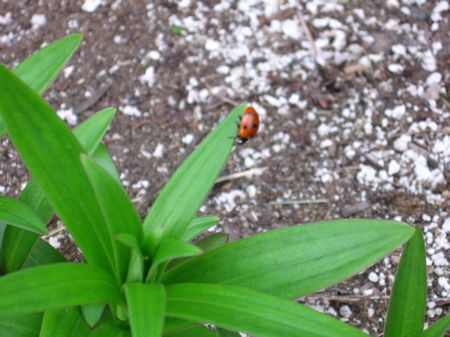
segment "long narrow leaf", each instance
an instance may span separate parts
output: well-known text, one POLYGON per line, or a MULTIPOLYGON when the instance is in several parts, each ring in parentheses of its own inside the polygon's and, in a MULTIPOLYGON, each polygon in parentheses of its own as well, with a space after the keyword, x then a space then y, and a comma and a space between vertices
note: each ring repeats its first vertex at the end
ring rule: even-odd
MULTIPOLYGON (((217 248, 226 244, 229 242, 229 234, 225 233, 215 233, 199 240, 199 241, 194 244, 204 252, 207 252, 217 248)), ((165 270, 171 269, 178 265, 187 261, 193 257, 186 257, 184 258, 179 258, 171 261, 168 265, 165 270)))
POLYGON ((231 243, 194 258, 169 270, 162 278, 164 284, 189 283, 212 283, 233 285, 268 293, 288 299, 296 298, 334 284, 352 275, 380 259, 404 242, 413 234, 414 228, 400 222, 376 220, 345 220, 310 224, 281 229, 261 234, 231 243))
MULTIPOLYGON (((103 167, 109 168, 111 164, 106 158, 108 155, 106 150, 103 145, 99 144, 112 120, 115 113, 115 109, 104 109, 86 120, 72 132, 82 144, 84 144, 86 152, 93 155, 94 158, 98 158, 97 153, 101 153, 99 157, 103 167)), ((3 242, 2 251, 0 255, 2 268, 6 272, 12 272, 23 268, 24 262, 29 254, 34 254, 31 252, 39 235, 11 226, 7 226, 3 242)), ((48 221, 53 213, 53 210, 44 193, 34 178, 27 185, 20 197, 19 200, 30 207, 44 222, 48 221)), ((107 171, 111 172, 112 168, 107 171)))
MULTIPOLYGON (((119 174, 115 165, 105 146, 101 143, 99 143, 98 146, 95 151, 92 155, 92 157, 96 163, 98 163, 105 171, 109 173, 111 177, 113 177, 116 182, 120 184, 122 184, 119 174)), ((78 139, 78 136, 74 133, 77 137, 78 139)))
POLYGON ((216 330, 216 337, 240 337, 240 334, 236 332, 231 331, 223 329, 219 327, 217 327, 216 330))
POLYGON ((419 337, 443 337, 450 327, 450 315, 447 315, 439 320, 421 334, 420 333, 419 337))
MULTIPOLYGON (((18 66, 12 71, 37 93, 41 95, 54 79, 77 48, 82 39, 82 35, 74 35, 68 36, 47 46, 18 65, 18 66)), ((0 138, 7 131, 0 115, 0 138)))
POLYGON ((113 250, 115 255, 116 267, 120 272, 122 282, 124 283, 130 260, 131 252, 129 247, 116 240, 115 236, 119 234, 128 234, 135 238, 139 243, 143 238, 143 233, 140 218, 131 201, 122 187, 98 164, 92 159, 85 155, 82 155, 81 159, 83 166, 87 173, 95 192, 98 201, 108 228, 108 233, 113 245, 113 250))
POLYGON ((419 227, 415 227, 415 233, 406 245, 399 265, 397 271, 389 305, 384 337, 417 337, 422 333, 425 319, 426 301, 426 272, 425 249, 422 232, 419 227))
POLYGON ((217 224, 220 219, 216 217, 208 216, 202 216, 204 217, 199 217, 192 219, 192 220, 182 237, 181 240, 187 242, 191 240, 195 237, 214 225, 217 224))
POLYGON ((129 330, 125 330, 115 322, 116 321, 112 319, 108 319, 106 320, 102 320, 100 323, 94 330, 92 333, 86 336, 90 337, 132 337, 131 331, 129 330))
POLYGON ((129 284, 125 284, 124 287, 128 308, 128 312, 130 316, 130 321, 133 337, 160 337, 163 329, 165 312, 165 290, 163 284, 154 284, 133 283, 129 284))
POLYGON ((24 314, 92 303, 115 303, 121 305, 125 305, 114 277, 103 270, 92 265, 79 263, 62 263, 32 268, 9 274, 0 278, 0 315, 24 314))
POLYGON ((82 35, 78 34, 74 34, 63 38, 47 46, 22 62, 13 70, 14 74, 16 75, 38 94, 42 94, 45 90, 59 73, 65 64, 70 58, 77 48, 82 39, 82 35))
POLYGON ((76 307, 64 309, 46 311, 44 315, 41 331, 39 337, 53 337, 57 336, 72 337, 84 337, 88 335, 91 329, 85 322, 81 313, 80 308, 76 307))
POLYGON ((218 285, 194 284, 180 284, 166 287, 167 299, 166 315, 170 316, 188 319, 202 323, 210 323, 231 330, 244 332, 259 337, 339 337, 363 337, 367 335, 350 326, 343 323, 336 319, 299 304, 268 295, 241 288, 218 285))
POLYGON ((0 64, 0 111, 12 141, 29 169, 45 193, 51 204, 82 250, 85 257, 88 261, 118 275, 115 265, 112 243, 103 216, 88 178, 81 164, 79 156, 85 151, 68 128, 42 99, 6 68, 0 64))
POLYGON ((203 326, 199 326, 195 327, 189 328, 183 330, 171 333, 165 334, 164 335, 164 336, 169 337, 216 337, 216 334, 211 330, 203 326))
POLYGON ((105 308, 105 304, 101 303, 96 303, 98 304, 90 304, 81 306, 81 311, 85 321, 88 325, 89 327, 93 327, 97 324, 101 317, 105 308))
POLYGON ((43 240, 38 238, 35 242, 25 260, 22 267, 23 269, 35 267, 42 265, 52 264, 57 263, 68 262, 63 255, 48 243, 43 240))
POLYGON ((39 332, 42 324, 43 313, 34 313, 32 314, 22 315, 18 316, 0 317, 0 336, 5 337, 34 337, 39 336, 39 332))
POLYGON ((13 225, 17 227, 41 234, 45 234, 48 232, 45 223, 26 205, 15 199, 4 196, 0 196, 0 223, 13 225))
POLYGON ((145 282, 151 282, 155 280, 155 274, 161 264, 168 262, 173 259, 178 258, 198 255, 202 253, 202 250, 198 247, 194 245, 177 240, 170 239, 162 241, 157 250, 147 277, 145 282))
POLYGON ((241 104, 212 132, 208 135, 198 147, 185 161, 178 169, 167 184, 165 186, 156 200, 144 222, 144 231, 146 236, 157 227, 164 227, 163 239, 172 238, 177 239, 181 238, 190 222, 203 202, 213 185, 228 157, 234 143, 234 137, 237 131, 235 123, 238 119, 238 115, 243 113, 246 104, 241 104))

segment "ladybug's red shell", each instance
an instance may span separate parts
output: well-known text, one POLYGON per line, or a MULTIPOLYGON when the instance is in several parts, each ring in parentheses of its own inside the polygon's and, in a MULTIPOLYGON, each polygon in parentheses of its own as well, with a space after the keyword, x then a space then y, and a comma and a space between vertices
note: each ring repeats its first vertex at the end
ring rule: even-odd
POLYGON ((256 134, 259 128, 260 123, 258 114, 253 107, 248 106, 245 111, 241 119, 241 122, 239 126, 239 133, 237 137, 237 144, 243 144, 256 134))

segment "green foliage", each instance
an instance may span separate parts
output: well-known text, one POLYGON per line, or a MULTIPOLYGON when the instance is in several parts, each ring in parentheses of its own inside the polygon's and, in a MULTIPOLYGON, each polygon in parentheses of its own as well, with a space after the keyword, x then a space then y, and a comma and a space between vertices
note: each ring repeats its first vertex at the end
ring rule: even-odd
POLYGON ((183 32, 183 27, 179 26, 173 26, 171 30, 172 34, 180 36, 183 36, 184 38, 185 34, 183 32))
POLYGON ((238 330, 257 336, 367 336, 358 330, 335 319, 294 302, 295 298, 334 284, 362 270, 413 237, 405 249, 391 301, 386 336, 417 336, 434 337, 444 333, 450 322, 445 318, 422 334, 425 285, 424 249, 420 231, 403 223, 377 220, 336 221, 296 226, 266 233, 229 244, 227 234, 217 234, 205 237, 194 244, 189 242, 217 222, 215 217, 194 218, 218 176, 233 147, 237 120, 246 107, 242 104, 211 132, 173 175, 142 222, 120 183, 117 171, 101 140, 114 115, 114 108, 100 111, 72 132, 39 96, 60 70, 80 42, 80 36, 71 36, 47 47, 23 63, 13 72, 0 64, 0 115, 3 125, 33 176, 18 201, 0 196, 0 231, 3 235, 0 266, 5 275, 0 278, 0 333, 4 336, 132 336, 213 337, 238 336, 238 330), (37 236, 55 211, 83 252, 87 263, 70 263, 37 236), (202 325, 211 323, 217 327, 215 332, 202 325), (416 322, 412 327, 409 316, 416 322))

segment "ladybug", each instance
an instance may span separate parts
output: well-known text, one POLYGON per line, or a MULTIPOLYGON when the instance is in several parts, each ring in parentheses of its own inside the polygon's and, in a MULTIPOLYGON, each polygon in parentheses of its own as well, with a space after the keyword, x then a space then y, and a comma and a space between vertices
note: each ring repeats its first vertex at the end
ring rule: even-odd
POLYGON ((239 131, 238 135, 236 138, 236 144, 240 145, 246 142, 257 133, 260 123, 258 114, 253 107, 248 106, 245 110, 243 116, 240 118, 242 122, 238 125, 239 131))

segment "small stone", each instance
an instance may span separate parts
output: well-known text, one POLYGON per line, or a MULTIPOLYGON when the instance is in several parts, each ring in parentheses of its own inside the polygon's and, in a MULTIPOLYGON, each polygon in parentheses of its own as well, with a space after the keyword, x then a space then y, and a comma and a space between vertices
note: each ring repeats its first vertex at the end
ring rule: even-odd
POLYGON ((370 281, 375 283, 379 281, 379 279, 378 275, 374 272, 370 272, 368 276, 368 278, 370 281))
POLYGON ((387 67, 390 72, 396 74, 402 74, 404 72, 405 68, 403 65, 399 64, 398 64, 392 63, 394 64, 389 64, 388 67, 387 67))
POLYGON ((339 311, 340 315, 346 318, 350 318, 352 314, 352 311, 348 305, 344 305, 340 307, 339 311))

